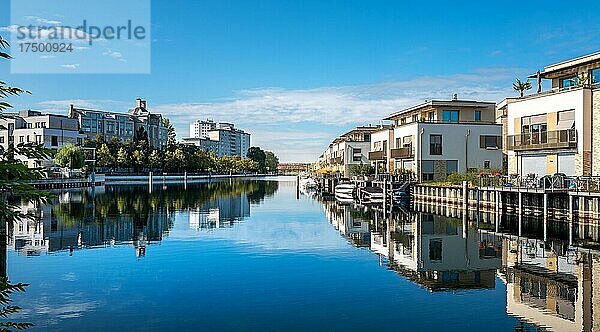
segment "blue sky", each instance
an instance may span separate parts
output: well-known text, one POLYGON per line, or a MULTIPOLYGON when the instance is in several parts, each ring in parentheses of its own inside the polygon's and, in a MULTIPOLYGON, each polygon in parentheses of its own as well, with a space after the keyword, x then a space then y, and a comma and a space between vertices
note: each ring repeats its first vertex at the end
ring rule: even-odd
MULTIPOLYGON (((0 64, 1 79, 31 90, 33 95, 11 100, 18 107, 65 113, 70 103, 85 107, 95 107, 115 111, 126 111, 138 96, 147 99, 150 109, 163 113, 175 123, 179 138, 188 135, 188 122, 193 119, 210 117, 216 120, 231 121, 252 133, 252 143, 274 151, 285 161, 313 161, 334 137, 355 125, 379 122, 381 117, 397 109, 432 98, 450 98, 454 92, 462 99, 472 98, 490 101, 499 101, 513 94, 511 84, 515 77, 523 77, 548 64, 600 50, 600 1, 582 1, 565 6, 563 1, 543 1, 487 3, 478 2, 320 1, 156 1, 152 2, 152 29, 151 74, 11 74, 8 63, 0 64)), ((7 0, 0 7, 0 26, 10 26, 7 0)))

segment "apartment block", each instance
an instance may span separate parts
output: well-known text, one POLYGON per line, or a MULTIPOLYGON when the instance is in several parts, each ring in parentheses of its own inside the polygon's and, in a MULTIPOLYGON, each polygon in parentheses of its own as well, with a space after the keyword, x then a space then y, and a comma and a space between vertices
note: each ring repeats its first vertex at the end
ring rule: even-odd
POLYGON ((208 152, 212 152, 220 156, 239 156, 246 157, 248 149, 250 148, 250 134, 236 128, 234 124, 222 122, 215 122, 212 120, 208 119, 206 120, 199 120, 195 121, 190 124, 190 138, 183 138, 183 142, 196 145, 208 152))
MULTIPOLYGON (((77 120, 63 115, 45 114, 38 111, 26 110, 16 113, 7 113, 0 120, 0 127, 5 128, 0 130, 0 145, 3 149, 7 149, 11 145, 25 144, 28 143, 41 144, 45 147, 51 149, 58 149, 65 145, 77 145, 82 144, 84 135, 79 132, 79 128, 77 120)), ((52 166, 52 160, 31 159, 24 156, 15 156, 30 167, 52 166)))
POLYGON ((151 147, 163 149, 166 148, 168 139, 168 130, 163 121, 162 115, 148 112, 146 101, 139 98, 136 101, 136 106, 127 113, 120 113, 97 110, 78 108, 71 105, 69 111, 69 117, 78 120, 81 131, 91 140, 101 133, 107 141, 112 137, 118 137, 121 141, 130 140, 135 140, 137 133, 145 132, 148 138, 148 142, 151 147))
POLYGON ((552 89, 519 98, 508 98, 498 105, 499 112, 506 114, 506 131, 508 166, 508 173, 524 176, 532 175, 541 176, 549 174, 562 173, 569 176, 600 175, 600 162, 595 162, 600 156, 600 132, 594 129, 593 124, 600 121, 600 52, 546 66, 539 74, 534 74, 529 78, 539 78, 541 87, 541 80, 550 80, 552 89))
POLYGON ((420 181, 442 181, 451 173, 482 169, 500 169, 502 165, 502 125, 495 123, 495 103, 455 99, 451 100, 432 100, 394 113, 383 120, 394 122, 391 127, 383 127, 372 134, 369 157, 369 161, 388 172, 403 170, 412 171, 420 181))
POLYGON ((327 168, 340 173, 347 177, 351 175, 352 167, 356 165, 370 165, 368 155, 371 145, 371 135, 379 129, 379 127, 371 126, 363 126, 355 128, 348 132, 341 135, 332 141, 328 147, 320 157, 318 161, 319 168, 327 168))

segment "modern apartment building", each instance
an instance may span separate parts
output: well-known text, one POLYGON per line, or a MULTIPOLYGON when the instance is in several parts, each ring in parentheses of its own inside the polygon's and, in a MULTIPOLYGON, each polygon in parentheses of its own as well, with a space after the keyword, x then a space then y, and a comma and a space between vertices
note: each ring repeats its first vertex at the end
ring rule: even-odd
POLYGON ((151 147, 163 149, 166 148, 168 139, 168 130, 163 121, 162 115, 150 113, 147 109, 146 101, 139 98, 136 101, 136 107, 132 109, 127 113, 120 113, 78 108, 71 105, 69 111, 69 117, 78 120, 81 131, 91 140, 101 133, 107 141, 112 137, 118 137, 121 141, 130 140, 135 140, 137 134, 141 132, 145 132, 148 138, 148 142, 151 147))
POLYGON ((321 168, 328 168, 340 173, 347 177, 351 175, 351 168, 355 165, 369 165, 370 163, 368 156, 371 144, 371 135, 380 127, 370 126, 357 127, 333 140, 318 160, 318 166, 321 168))
MULTIPOLYGON (((38 111, 25 110, 17 113, 9 113, 0 118, 0 127, 5 129, 0 129, 0 145, 3 149, 7 149, 11 145, 17 145, 23 143, 28 143, 43 144, 44 147, 51 149, 58 149, 65 145, 75 145, 82 144, 84 135, 80 133, 77 120, 69 118, 63 115, 45 114, 38 111)), ((15 156, 30 167, 34 167, 51 166, 52 160, 33 159, 22 156, 15 156)))
POLYGON ((380 167, 383 166, 387 172, 404 169, 412 171, 420 181, 444 180, 451 173, 480 169, 498 169, 502 167, 502 126, 495 123, 495 103, 464 100, 455 100, 432 100, 397 112, 384 119, 393 122, 392 127, 383 127, 372 134, 370 147, 369 160, 380 167))
POLYGON ((183 142, 196 145, 209 152, 213 152, 220 156, 239 156, 246 157, 248 149, 250 148, 250 134, 238 129, 232 123, 216 122, 208 119, 206 120, 198 120, 190 124, 190 134, 192 137, 183 139, 183 142))
POLYGON ((541 73, 529 77, 551 80, 551 90, 537 93, 519 98, 508 98, 498 106, 499 112, 506 113, 506 129, 508 164, 508 173, 524 176, 532 174, 539 176, 548 174, 563 173, 569 176, 600 175, 600 157, 600 130, 594 129, 593 124, 600 121, 600 52, 599 52, 544 67, 541 73))

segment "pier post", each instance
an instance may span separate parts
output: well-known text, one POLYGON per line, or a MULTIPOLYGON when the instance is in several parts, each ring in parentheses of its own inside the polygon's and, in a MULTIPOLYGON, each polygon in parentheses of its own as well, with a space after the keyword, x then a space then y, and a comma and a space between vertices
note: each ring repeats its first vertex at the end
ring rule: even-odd
POLYGON ((385 216, 387 213, 387 179, 386 177, 383 181, 383 210, 385 216))
POLYGON ((518 210, 520 216, 522 213, 523 196, 523 194, 520 190, 518 193, 518 210))
POLYGON ((296 197, 299 201, 300 195, 300 177, 298 174, 296 177, 296 197))
POLYGON ((573 216, 574 218, 573 211, 573 201, 574 197, 570 195, 568 195, 569 205, 569 214, 568 219, 569 217, 569 223, 572 223, 573 221, 573 216))
POLYGON ((153 182, 153 174, 150 170, 149 175, 149 192, 152 192, 153 182))
POLYGON ((547 232, 548 212, 548 193, 544 193, 543 196, 543 227, 544 237, 544 241, 547 241, 547 232))
POLYGON ((467 181, 463 181, 462 187, 463 209, 466 214, 467 209, 468 210, 469 199, 468 192, 469 194, 468 187, 468 183, 467 181))

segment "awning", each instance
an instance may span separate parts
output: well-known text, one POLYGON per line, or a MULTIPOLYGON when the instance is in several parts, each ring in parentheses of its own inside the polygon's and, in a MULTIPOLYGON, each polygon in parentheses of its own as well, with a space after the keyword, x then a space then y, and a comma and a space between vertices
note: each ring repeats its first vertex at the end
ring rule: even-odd
POLYGON ((556 127, 556 130, 566 130, 574 128, 575 120, 562 120, 560 121, 559 121, 556 127))

